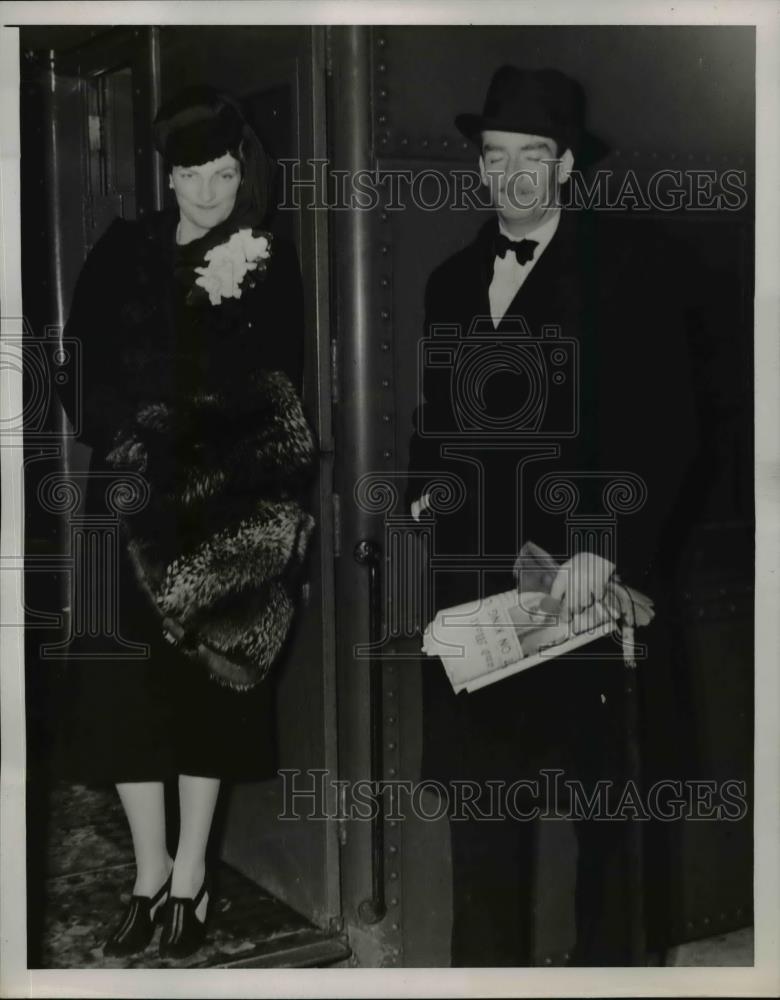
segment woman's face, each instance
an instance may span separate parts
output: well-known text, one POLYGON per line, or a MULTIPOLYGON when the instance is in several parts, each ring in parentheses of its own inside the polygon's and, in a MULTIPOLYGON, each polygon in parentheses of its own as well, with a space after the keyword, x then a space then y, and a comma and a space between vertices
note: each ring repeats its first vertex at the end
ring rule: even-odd
POLYGON ((218 159, 196 166, 174 166, 170 175, 170 183, 175 193, 181 216, 183 237, 195 238, 204 234, 229 216, 234 206, 241 178, 239 161, 227 153, 218 159))

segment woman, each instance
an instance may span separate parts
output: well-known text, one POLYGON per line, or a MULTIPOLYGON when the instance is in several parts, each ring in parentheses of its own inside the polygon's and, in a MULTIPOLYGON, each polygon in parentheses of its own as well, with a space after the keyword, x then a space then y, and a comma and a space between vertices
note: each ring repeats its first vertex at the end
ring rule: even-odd
MULTIPOLYGON (((221 780, 269 777, 275 769, 273 681, 263 680, 287 636, 311 520, 298 502, 313 464, 313 440, 300 408, 302 341, 302 286, 294 249, 259 228, 266 215, 271 173, 269 159, 234 100, 208 87, 189 88, 161 109, 154 122, 155 145, 163 157, 177 207, 132 223, 117 218, 89 254, 78 282, 65 334, 80 341, 84 413, 63 399, 72 422, 81 419, 81 436, 93 449, 86 513, 104 516, 111 485, 123 487, 108 504, 123 525, 119 550, 117 644, 129 648, 126 656, 95 658, 88 639, 73 643, 69 656, 68 703, 65 707, 66 771, 75 780, 115 783, 130 826, 137 870, 131 901, 104 945, 107 956, 128 955, 149 945, 156 920, 163 919, 160 954, 183 958, 202 944, 207 913, 206 851, 221 780), (177 777, 181 831, 173 858, 168 854, 163 781, 177 777), (128 502, 128 483, 142 494, 139 503, 128 502), (148 656, 137 659, 138 643, 148 646, 148 656)), ((88 583, 94 591, 102 586, 94 573, 88 583)))

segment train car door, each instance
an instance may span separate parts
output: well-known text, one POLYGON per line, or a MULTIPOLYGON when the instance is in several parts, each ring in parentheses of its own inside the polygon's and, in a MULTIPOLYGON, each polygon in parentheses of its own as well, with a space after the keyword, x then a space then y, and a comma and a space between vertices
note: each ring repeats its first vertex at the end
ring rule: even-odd
MULTIPOLYGON (((170 27, 156 28, 71 30, 39 29, 26 35, 30 78, 43 71, 50 83, 49 108, 27 107, 32 121, 39 115, 49 128, 30 129, 28 143, 42 142, 50 163, 48 211, 29 181, 26 202, 29 218, 48 216, 52 227, 49 256, 36 242, 26 243, 26 288, 32 289, 40 273, 49 275, 52 302, 59 306, 57 323, 64 321, 75 281, 86 253, 115 215, 131 218, 162 207, 167 188, 159 160, 150 143, 150 125, 156 107, 185 85, 203 82, 233 92, 275 159, 307 159, 325 155, 324 73, 324 29, 293 27, 170 27)), ((306 319, 304 403, 319 440, 320 472, 311 500, 318 528, 311 558, 307 600, 279 682, 277 723, 281 767, 302 772, 336 771, 335 668, 331 491, 333 447, 331 421, 327 214, 282 209, 270 227, 296 244, 303 275, 306 319)), ((334 823, 283 820, 285 785, 280 778, 231 788, 221 820, 221 852, 225 860, 326 931, 337 927, 340 914, 339 849, 334 823)), ((68 469, 86 469, 90 457, 78 444, 68 457, 68 469)), ((36 309, 45 302, 28 291, 28 299, 36 309)), ((47 524, 32 529, 43 535, 47 524)), ((69 601, 63 591, 61 608, 69 601)))

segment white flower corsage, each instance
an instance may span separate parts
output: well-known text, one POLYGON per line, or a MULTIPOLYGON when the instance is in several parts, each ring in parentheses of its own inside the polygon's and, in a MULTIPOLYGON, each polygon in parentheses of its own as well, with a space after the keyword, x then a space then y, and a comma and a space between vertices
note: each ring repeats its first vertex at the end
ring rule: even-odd
POLYGON ((240 298, 242 293, 242 283, 248 272, 260 273, 264 271, 271 256, 271 247, 272 237, 270 233, 260 232, 255 236, 252 229, 246 228, 235 232, 227 242, 214 247, 205 253, 204 258, 208 266, 194 268, 199 276, 194 283, 206 291, 212 305, 219 305, 223 298, 240 298))

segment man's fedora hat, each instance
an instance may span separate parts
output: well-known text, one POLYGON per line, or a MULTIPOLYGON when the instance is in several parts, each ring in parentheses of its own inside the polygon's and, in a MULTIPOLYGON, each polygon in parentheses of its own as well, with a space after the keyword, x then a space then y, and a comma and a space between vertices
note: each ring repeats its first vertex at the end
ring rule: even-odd
POLYGON ((578 166, 585 166, 602 158, 610 149, 605 143, 585 129, 586 98, 583 89, 577 81, 555 69, 525 70, 506 64, 496 71, 489 86, 482 114, 459 114, 455 120, 456 127, 470 140, 481 146, 481 132, 489 129, 550 137, 557 141, 561 151, 571 148, 578 166))

